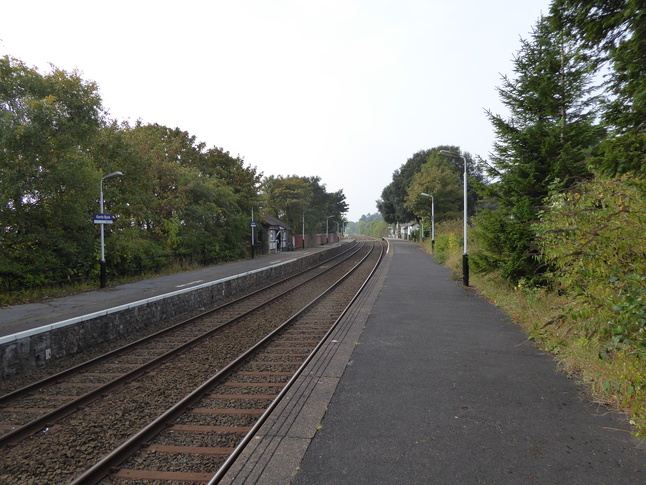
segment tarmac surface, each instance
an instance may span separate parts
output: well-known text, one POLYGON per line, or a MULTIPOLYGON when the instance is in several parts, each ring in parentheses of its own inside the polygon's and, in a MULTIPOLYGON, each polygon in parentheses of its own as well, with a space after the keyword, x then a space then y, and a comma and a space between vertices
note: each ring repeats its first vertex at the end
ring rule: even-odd
MULTIPOLYGON (((525 483, 564 484, 646 484, 646 443, 633 437, 627 417, 591 402, 576 383, 561 371, 550 356, 534 348, 521 330, 498 308, 452 279, 450 272, 412 242, 391 239, 387 256, 377 272, 311 363, 239 458, 221 483, 318 485, 331 484, 508 484, 525 483)), ((310 254, 307 250, 260 256, 253 259, 33 304, 0 309, 0 336, 257 269, 310 254)))
POLYGON ((550 356, 536 349, 506 315, 483 298, 451 279, 451 273, 413 243, 390 239, 390 251, 376 278, 365 290, 357 306, 339 324, 338 329, 242 455, 234 464, 222 483, 318 485, 329 484, 509 484, 526 483, 563 484, 646 484, 646 443, 633 437, 627 417, 590 402, 576 382, 560 371, 550 356))
POLYGON ((256 258, 207 267, 199 270, 184 272, 101 289, 58 298, 50 298, 40 302, 0 308, 0 337, 10 335, 81 316, 188 288, 273 265, 282 263, 306 256, 314 252, 321 251, 334 246, 330 245, 307 249, 259 255, 256 258))

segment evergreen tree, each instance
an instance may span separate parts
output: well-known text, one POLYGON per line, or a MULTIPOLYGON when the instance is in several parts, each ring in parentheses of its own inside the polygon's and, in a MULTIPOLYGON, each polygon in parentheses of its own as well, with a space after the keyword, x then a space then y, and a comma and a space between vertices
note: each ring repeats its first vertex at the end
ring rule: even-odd
POLYGON ((599 67, 608 66, 607 84, 608 100, 604 105, 603 116, 612 136, 604 141, 601 148, 602 156, 595 158, 595 165, 602 171, 610 175, 629 173, 646 176, 646 77, 643 72, 646 67, 646 4, 641 0, 615 0, 602 2, 595 0, 555 0, 551 6, 552 22, 556 27, 566 30, 574 40, 591 53, 599 67))
POLYGON ((595 111, 597 99, 593 96, 590 81, 593 64, 571 43, 566 42, 560 33, 552 30, 548 21, 542 17, 537 23, 530 40, 523 40, 520 51, 514 60, 516 77, 512 79, 504 75, 502 87, 498 88, 501 99, 510 112, 510 119, 487 112, 497 136, 491 163, 486 171, 496 181, 485 189, 485 194, 497 200, 496 209, 484 211, 479 217, 477 234, 484 250, 473 254, 474 267, 484 272, 497 271, 512 281, 535 278, 539 263, 532 251, 532 235, 529 223, 536 218, 537 209, 550 190, 568 187, 579 178, 589 176, 585 161, 586 152, 596 145, 603 133, 595 124, 595 111))

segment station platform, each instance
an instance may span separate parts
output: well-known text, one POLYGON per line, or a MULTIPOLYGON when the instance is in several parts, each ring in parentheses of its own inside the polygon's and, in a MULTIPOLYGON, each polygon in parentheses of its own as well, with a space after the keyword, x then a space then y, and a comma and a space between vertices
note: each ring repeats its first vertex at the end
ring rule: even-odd
POLYGON ((263 427, 219 483, 319 485, 330 484, 507 484, 530 483, 561 484, 611 484, 646 483, 646 443, 632 436, 627 417, 591 402, 576 383, 561 371, 551 357, 533 347, 524 334, 506 315, 475 292, 453 280, 450 272, 412 242, 391 239, 388 255, 376 275, 263 427))
POLYGON ((0 308, 0 338, 50 325, 59 322, 162 295, 256 270, 307 256, 315 252, 322 251, 343 243, 337 243, 328 245, 304 249, 259 255, 252 259, 211 266, 200 269, 105 288, 62 297, 45 299, 43 301, 0 308))

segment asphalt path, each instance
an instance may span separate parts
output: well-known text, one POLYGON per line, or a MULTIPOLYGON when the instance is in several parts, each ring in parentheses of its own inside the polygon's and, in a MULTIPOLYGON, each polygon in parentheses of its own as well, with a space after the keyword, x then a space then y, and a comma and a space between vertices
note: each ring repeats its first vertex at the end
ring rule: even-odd
POLYGON ((627 417, 592 402, 577 383, 560 370, 551 356, 534 348, 521 330, 495 306, 452 279, 449 271, 413 243, 391 240, 394 252, 384 283, 327 409, 291 483, 298 485, 349 484, 505 484, 528 483, 561 484, 646 484, 646 444, 632 436, 627 417))

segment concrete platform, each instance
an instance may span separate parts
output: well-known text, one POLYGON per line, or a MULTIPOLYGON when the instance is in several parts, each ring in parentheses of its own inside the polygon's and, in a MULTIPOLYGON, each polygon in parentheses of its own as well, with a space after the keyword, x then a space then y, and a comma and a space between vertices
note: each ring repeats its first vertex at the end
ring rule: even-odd
POLYGON ((316 252, 322 251, 334 245, 262 255, 252 259, 212 266, 201 269, 105 288, 64 297, 47 299, 40 302, 0 308, 0 337, 6 336, 96 312, 189 288, 281 263, 304 257, 316 252))
POLYGON ((551 357, 535 349, 504 314, 481 297, 452 280, 449 272, 413 243, 391 239, 391 249, 379 273, 278 408, 230 470, 222 483, 319 485, 326 484, 514 484, 518 483, 573 484, 603 484, 646 483, 646 444, 633 437, 626 417, 589 402, 575 382, 559 371, 551 357))

